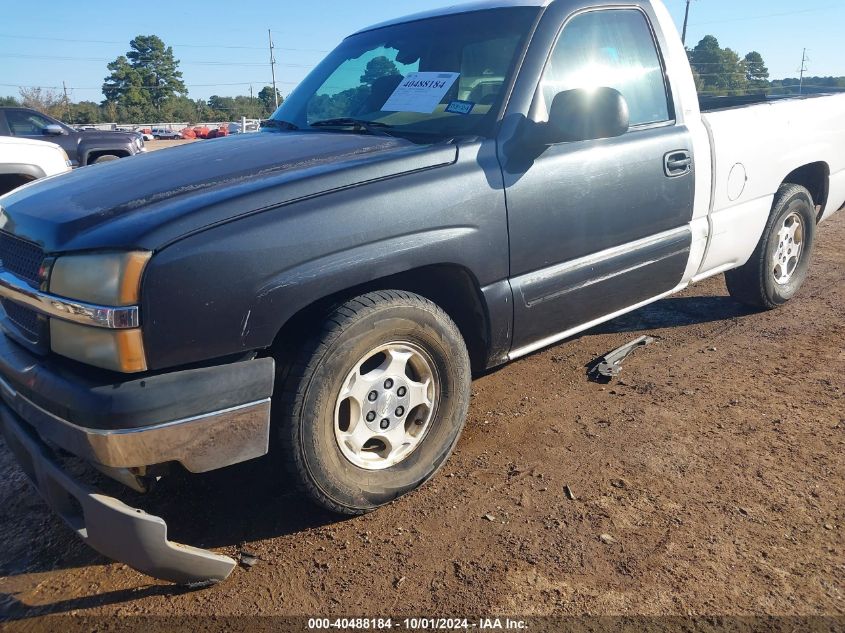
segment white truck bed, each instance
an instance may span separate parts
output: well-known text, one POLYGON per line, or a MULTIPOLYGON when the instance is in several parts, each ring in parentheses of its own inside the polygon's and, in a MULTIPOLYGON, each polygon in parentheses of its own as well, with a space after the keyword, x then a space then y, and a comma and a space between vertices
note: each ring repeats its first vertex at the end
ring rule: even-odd
POLYGON ((845 94, 774 100, 746 106, 729 108, 701 113, 709 134, 712 151, 712 190, 709 215, 711 240, 701 270, 709 272, 742 263, 752 254, 769 215, 775 193, 785 176, 799 167, 814 163, 829 174, 829 184, 824 191, 814 192, 821 219, 827 219, 845 204, 845 94))

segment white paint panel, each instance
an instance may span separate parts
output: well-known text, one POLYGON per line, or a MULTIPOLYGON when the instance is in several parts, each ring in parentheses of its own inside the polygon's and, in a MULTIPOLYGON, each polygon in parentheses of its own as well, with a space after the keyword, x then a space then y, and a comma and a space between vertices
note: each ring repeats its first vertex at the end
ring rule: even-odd
POLYGON ((731 262, 741 266, 747 260, 758 242, 770 212, 774 195, 789 173, 807 164, 821 162, 827 165, 831 174, 838 174, 831 181, 831 194, 826 215, 845 202, 845 185, 839 175, 845 171, 845 94, 781 100, 704 114, 703 118, 712 130, 715 159, 715 171, 713 197, 713 231, 712 242, 701 270, 702 274, 731 262), (729 175, 736 164, 743 164, 748 178, 744 191, 734 200, 730 199, 729 175))
POLYGON ((714 212, 711 218, 713 232, 709 249, 697 277, 706 276, 711 269, 722 268, 726 265, 730 267, 741 266, 747 262, 757 245, 767 222, 773 201, 773 195, 714 212))
POLYGON ((822 221, 829 219, 833 214, 842 209, 845 204, 845 170, 836 174, 832 175, 830 179, 830 187, 828 199, 828 203, 823 216, 822 221))
POLYGON ((683 283, 689 282, 698 272, 705 256, 707 250, 710 227, 709 218, 705 217, 695 219, 690 225, 692 236, 689 261, 686 269, 682 278, 683 283))

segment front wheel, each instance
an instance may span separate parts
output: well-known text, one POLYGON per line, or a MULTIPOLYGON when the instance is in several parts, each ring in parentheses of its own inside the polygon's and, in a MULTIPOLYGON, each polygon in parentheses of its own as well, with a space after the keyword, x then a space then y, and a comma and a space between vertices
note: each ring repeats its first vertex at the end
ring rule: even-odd
POLYGON ((457 442, 468 412, 471 376, 467 349, 456 325, 442 309, 421 296, 401 291, 378 291, 351 299, 334 310, 324 321, 320 333, 304 346, 283 385, 283 414, 278 426, 286 465, 302 490, 314 501, 333 512, 355 515, 371 511, 424 484, 446 460, 457 442))
POLYGON ((117 160, 121 157, 111 154, 105 154, 98 157, 92 164, 100 164, 117 160))
POLYGON ((770 217, 759 243, 749 261, 743 266, 725 273, 728 291, 733 298, 748 305, 765 309, 772 309, 780 306, 793 298, 805 281, 808 274, 816 230, 815 209, 811 194, 807 189, 799 185, 785 184, 778 190, 770 217))

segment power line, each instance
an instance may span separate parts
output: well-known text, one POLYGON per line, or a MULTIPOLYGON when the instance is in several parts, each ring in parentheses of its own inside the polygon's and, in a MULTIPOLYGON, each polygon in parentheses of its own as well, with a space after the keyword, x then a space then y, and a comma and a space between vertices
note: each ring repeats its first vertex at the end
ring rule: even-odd
POLYGON ((841 5, 829 5, 825 6, 794 11, 767 14, 755 16, 733 18, 693 23, 691 26, 697 26, 713 24, 726 23, 741 21, 748 21, 795 15, 821 11, 838 8, 841 8, 841 5))
MULTIPOLYGON (((689 62, 698 66, 720 66, 724 64, 724 62, 696 62, 692 60, 689 62)), ((767 62, 750 62, 743 60, 738 60, 736 63, 743 65, 752 66, 765 66, 767 62)))
MULTIPOLYGON (((12 54, 0 54, 0 58, 31 59, 55 61, 94 62, 106 62, 110 63, 115 61, 105 58, 62 56, 36 55, 20 54, 10 53, 12 54)), ((260 62, 234 62, 179 60, 178 65, 224 66, 249 67, 261 67, 266 66, 266 63, 260 62)), ((295 68, 313 68, 312 64, 278 64, 281 66, 295 68)), ((138 57, 137 60, 143 62, 156 61, 152 57, 138 57)))
MULTIPOLYGON (((264 80, 253 81, 226 83, 200 84, 186 84, 186 88, 207 87, 245 86, 252 84, 265 84, 264 80)), ((23 88, 27 88, 32 89, 37 88, 57 90, 62 90, 64 86, 26 85, 6 83, 0 83, 0 87, 23 88)), ((67 86, 67 90, 101 90, 102 86, 93 87, 71 86, 67 86)), ((291 85, 296 85, 298 82, 276 81, 280 84, 291 85)))
MULTIPOLYGON (((62 42, 71 43, 100 44, 127 45, 126 41, 87 40, 38 36, 29 36, 0 33, 0 37, 18 39, 62 42)), ((195 48, 207 48, 237 50, 266 50, 262 47, 252 46, 208 44, 188 44, 177 43, 169 45, 174 47, 195 48)), ((278 50, 282 50, 298 52, 317 53, 326 54, 328 50, 293 48, 286 48, 278 47, 278 50)))

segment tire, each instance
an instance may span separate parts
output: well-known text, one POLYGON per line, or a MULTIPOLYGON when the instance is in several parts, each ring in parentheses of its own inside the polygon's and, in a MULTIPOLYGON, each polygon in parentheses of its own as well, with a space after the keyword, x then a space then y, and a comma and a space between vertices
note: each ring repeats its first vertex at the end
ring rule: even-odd
POLYGON ((813 250, 816 230, 815 206, 810 192, 802 186, 784 183, 777 192, 772 211, 760 241, 750 259, 745 265, 725 273, 728 291, 733 298, 747 305, 767 310, 774 309, 784 304, 794 297, 807 278, 813 250))
POLYGON ((281 419, 277 421, 284 464, 302 492, 318 505, 338 514, 357 515, 372 511, 421 486, 434 475, 450 455, 463 429, 470 399, 471 370, 466 346, 456 325, 442 309, 422 296, 402 291, 390 290, 369 293, 349 300, 333 310, 323 322, 319 332, 301 348, 281 387, 281 419), (400 441, 377 439, 381 432, 400 441), (430 399, 430 405, 413 403, 430 399), (365 444, 361 438, 372 436, 365 444))
POLYGON ((109 154, 105 154, 98 157, 92 164, 99 164, 112 161, 117 160, 121 157, 114 155, 109 154))

